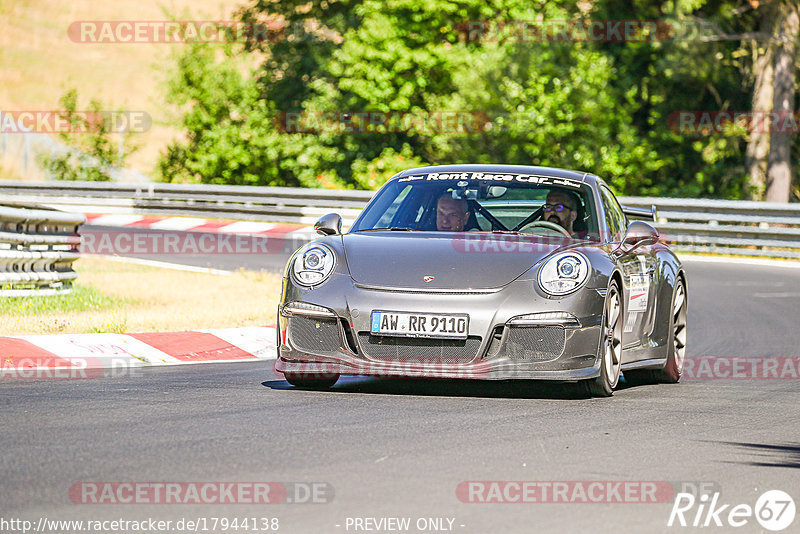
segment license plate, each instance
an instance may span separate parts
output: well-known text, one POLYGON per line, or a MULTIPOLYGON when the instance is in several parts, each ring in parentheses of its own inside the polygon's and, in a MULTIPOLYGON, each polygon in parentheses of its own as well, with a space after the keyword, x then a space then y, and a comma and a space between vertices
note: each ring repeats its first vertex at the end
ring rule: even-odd
POLYGON ((371 334, 376 335, 454 339, 467 339, 469 318, 468 314, 451 314, 417 313, 378 311, 373 311, 371 318, 371 334))

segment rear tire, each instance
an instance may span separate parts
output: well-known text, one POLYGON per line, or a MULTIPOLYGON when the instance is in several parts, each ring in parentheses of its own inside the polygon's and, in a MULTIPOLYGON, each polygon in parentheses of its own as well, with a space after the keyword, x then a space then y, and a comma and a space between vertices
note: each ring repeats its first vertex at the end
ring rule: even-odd
POLYGON ((601 323, 601 336, 599 347, 601 361, 600 376, 587 381, 588 390, 592 396, 603 397, 610 397, 619 381, 622 357, 622 335, 623 323, 622 318, 624 310, 622 303, 622 296, 616 280, 612 280, 607 291, 601 323))
POLYGON ((297 388, 306 389, 327 389, 334 385, 338 380, 340 375, 337 373, 327 373, 323 374, 317 373, 284 373, 285 380, 297 388))
POLYGON ((681 378, 684 366, 686 347, 687 305, 687 299, 684 281, 678 277, 675 291, 672 300, 671 314, 669 331, 671 336, 668 355, 664 368, 654 371, 654 377, 659 381, 667 383, 677 383, 681 378))

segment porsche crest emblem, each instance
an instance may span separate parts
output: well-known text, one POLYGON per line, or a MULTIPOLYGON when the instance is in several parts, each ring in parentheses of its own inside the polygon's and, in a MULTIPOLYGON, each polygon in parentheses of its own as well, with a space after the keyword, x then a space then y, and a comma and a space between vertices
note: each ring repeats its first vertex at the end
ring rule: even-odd
POLYGON ((427 275, 423 277, 423 281, 427 283, 428 283, 434 280, 434 276, 428 275, 427 275))

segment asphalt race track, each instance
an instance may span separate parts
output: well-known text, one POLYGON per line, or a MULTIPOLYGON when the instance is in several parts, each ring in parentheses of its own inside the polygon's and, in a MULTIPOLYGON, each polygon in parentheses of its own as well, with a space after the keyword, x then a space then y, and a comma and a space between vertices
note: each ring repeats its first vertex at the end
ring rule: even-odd
MULTIPOLYGON (((625 385, 610 399, 588 399, 580 387, 535 383, 428 382, 413 380, 345 379, 329 392, 298 391, 273 375, 269 365, 262 362, 147 368, 130 375, 84 380, 3 380, 0 386, 0 517, 37 521, 42 517, 59 520, 191 520, 217 518, 278 518, 279 532, 308 533, 449 531, 464 533, 535 532, 767 532, 751 515, 740 529, 726 523, 732 507, 743 503, 752 508, 765 490, 784 490, 800 505, 800 379, 718 379, 688 380, 678 385, 625 385), (666 526, 674 505, 667 497, 651 502, 482 503, 460 501, 459 484, 468 481, 600 482, 649 481, 679 490, 703 487, 711 494, 719 492, 717 506, 730 505, 718 516, 724 525, 701 528, 666 526), (207 482, 293 482, 287 500, 304 500, 306 484, 325 483, 316 503, 246 504, 74 504, 69 489, 80 482, 207 482), (375 526, 398 527, 386 518, 409 518, 410 527, 378 530, 375 526)), ((689 357, 797 358, 800 354, 800 268, 749 265, 732 259, 713 262, 686 260, 689 282, 689 357)), ((281 261, 251 256, 246 266, 270 268, 281 261)), ((195 264, 225 268, 213 258, 195 258, 195 264)), ((684 514, 690 525, 699 510, 697 504, 684 514)), ((798 517, 785 532, 800 532, 798 517)))

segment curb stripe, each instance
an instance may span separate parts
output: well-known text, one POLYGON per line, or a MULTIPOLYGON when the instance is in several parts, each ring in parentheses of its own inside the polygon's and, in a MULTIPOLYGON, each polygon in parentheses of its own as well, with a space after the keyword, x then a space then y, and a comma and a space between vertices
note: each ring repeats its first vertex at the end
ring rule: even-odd
POLYGON ((153 229, 179 231, 193 229, 201 225, 206 223, 206 219, 175 217, 171 217, 153 223, 148 226, 153 229))
POLYGON ((244 221, 209 219, 203 219, 184 217, 160 217, 118 214, 85 214, 87 221, 86 225, 150 228, 160 230, 231 233, 232 234, 265 235, 277 234, 282 235, 298 232, 303 232, 314 235, 313 226, 284 223, 271 223, 255 221, 244 221))
POLYGON ((181 361, 188 362, 195 361, 252 359, 256 356, 211 334, 202 332, 177 332, 173 333, 158 333, 130 334, 130 336, 158 349, 181 361))
POLYGON ((217 221, 209 220, 202 224, 193 228, 192 231, 199 232, 218 232, 220 228, 222 228, 231 224, 230 221, 217 221))
POLYGON ((104 215, 92 216, 92 224, 96 225, 113 226, 124 226, 139 222, 144 218, 138 215, 118 214, 108 214, 104 215))
MULTIPOLYGON (((161 218, 157 218, 155 219, 143 219, 123 226, 133 227, 148 228, 155 223, 158 223, 165 219, 161 218)), ((87 224, 97 224, 95 223, 89 222, 87 217, 87 224)))
POLYGON ((253 326, 246 327, 163 333, 40 335, 16 337, 0 337, 0 378, 7 372, 28 369, 80 368, 85 369, 225 362, 271 360, 276 358, 276 330, 274 326, 253 326))
POLYGON ((201 332, 207 332, 231 344, 239 347, 251 354, 260 359, 275 359, 277 356, 277 348, 276 327, 242 327, 240 328, 216 329, 204 330, 201 332))
POLYGON ((113 362, 119 365, 156 365, 178 363, 177 359, 126 334, 101 333, 99 334, 48 335, 27 336, 23 338, 39 347, 54 353, 63 358, 69 359, 90 360, 91 365, 104 365, 104 362, 113 362))
POLYGON ((73 367, 73 363, 70 360, 64 359, 53 353, 43 349, 24 339, 8 337, 0 337, 0 370, 8 368, 13 368, 18 369, 31 367, 38 368, 73 367))
POLYGON ((246 233, 250 234, 255 233, 263 233, 272 232, 276 226, 275 224, 262 222, 238 221, 219 228, 218 232, 231 233, 246 233))

